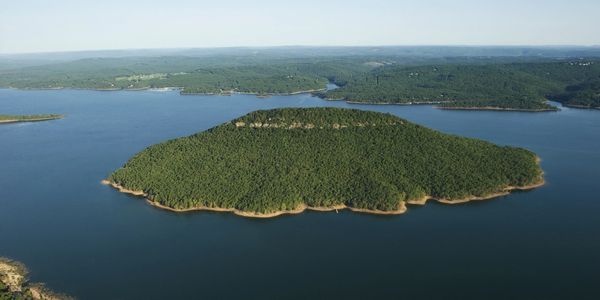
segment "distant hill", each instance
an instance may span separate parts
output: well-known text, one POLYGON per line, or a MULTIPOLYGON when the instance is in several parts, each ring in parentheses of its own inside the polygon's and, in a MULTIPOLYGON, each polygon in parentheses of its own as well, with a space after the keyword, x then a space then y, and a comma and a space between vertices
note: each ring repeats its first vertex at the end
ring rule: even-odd
MULTIPOLYGON (((389 66, 375 69, 365 75, 337 79, 337 83, 343 87, 328 92, 322 96, 331 99, 343 99, 349 101, 365 103, 426 103, 433 102, 447 108, 490 108, 532 110, 551 110, 555 108, 544 103, 549 98, 569 104, 575 103, 576 99, 581 103, 581 98, 594 95, 580 93, 576 96, 566 96, 554 97, 550 95, 561 94, 569 85, 585 83, 585 90, 599 92, 596 86, 588 82, 600 80, 600 60, 570 60, 561 62, 494 64, 454 64, 419 66, 415 67, 389 66)), ((573 85, 569 89, 576 89, 573 85)))
POLYGON ((566 87, 596 81, 600 75, 600 47, 391 47, 297 47, 127 50, 11 55, 0 56, 0 87, 27 89, 58 89, 62 88, 112 90, 133 90, 155 88, 179 88, 182 94, 208 94, 227 95, 233 93, 248 93, 262 96, 312 92, 324 98, 366 103, 435 103, 446 108, 501 109, 536 111, 556 110, 544 102, 550 97, 563 102, 580 107, 594 107, 594 100, 588 106, 588 100, 574 100, 589 95, 580 92, 577 96, 567 96, 566 87), (342 88, 324 93, 327 82, 334 82, 342 88))

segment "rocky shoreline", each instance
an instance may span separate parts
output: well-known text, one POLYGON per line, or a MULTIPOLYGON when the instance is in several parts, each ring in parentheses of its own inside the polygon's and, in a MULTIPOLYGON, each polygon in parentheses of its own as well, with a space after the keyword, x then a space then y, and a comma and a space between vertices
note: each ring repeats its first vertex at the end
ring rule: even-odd
POLYGON ((0 299, 23 299, 27 300, 31 299, 36 300, 68 300, 74 298, 53 292, 40 283, 30 283, 27 278, 28 271, 22 263, 5 258, 0 257, 0 299))

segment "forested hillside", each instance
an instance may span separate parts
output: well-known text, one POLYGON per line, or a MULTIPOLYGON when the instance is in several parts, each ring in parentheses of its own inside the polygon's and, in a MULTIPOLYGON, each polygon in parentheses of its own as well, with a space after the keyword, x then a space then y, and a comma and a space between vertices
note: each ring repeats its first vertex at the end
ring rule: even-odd
POLYGON ((348 77, 353 73, 367 72, 374 67, 365 63, 365 59, 340 59, 336 58, 324 59, 315 58, 293 59, 271 59, 247 57, 220 57, 214 58, 180 57, 111 58, 86 59, 63 63, 0 71, 0 87, 7 87, 27 89, 52 89, 65 88, 111 90, 175 87, 182 88, 182 94, 200 93, 205 94, 228 94, 233 92, 263 94, 284 94, 324 89, 329 80, 340 76, 348 77))
POLYGON ((279 53, 275 56, 263 55, 228 55, 195 57, 179 56, 111 58, 89 58, 52 64, 11 69, 0 68, 0 87, 47 89, 65 88, 111 90, 159 88, 175 87, 180 88, 182 94, 215 94, 248 93, 260 95, 287 94, 310 91, 326 99, 342 99, 347 101, 365 103, 433 103, 446 108, 468 108, 511 109, 535 111, 557 110, 544 102, 550 98, 568 105, 583 107, 597 107, 598 89, 594 83, 600 80, 600 61, 596 59, 539 58, 534 56, 516 57, 480 57, 462 56, 450 57, 393 55, 390 50, 355 53, 349 52, 345 55, 312 55, 296 56, 279 53), (342 87, 331 91, 324 91, 327 82, 333 82, 342 87))
MULTIPOLYGON (((551 110, 555 108, 546 104, 547 96, 564 91, 568 85, 600 78, 600 65, 595 61, 578 61, 576 62, 541 63, 474 65, 436 65, 412 67, 391 66, 379 68, 361 77, 355 76, 346 82, 339 82, 342 88, 327 92, 324 96, 329 99, 343 99, 348 101, 370 103, 438 103, 443 107, 487 107, 530 110, 551 110)), ((557 98, 569 105, 570 98, 557 98)))
POLYGON ((388 114, 336 108, 311 108, 258 111, 203 132, 152 146, 139 153, 109 177, 109 181, 126 189, 145 192, 153 202, 175 209, 185 209, 201 207, 235 209, 245 212, 265 214, 281 211, 289 211, 303 206, 326 207, 344 206, 366 210, 393 211, 404 207, 404 201, 421 199, 426 196, 441 199, 457 200, 477 196, 481 197, 503 191, 510 186, 519 187, 540 183, 542 174, 534 153, 518 148, 496 146, 488 142, 439 133, 388 114))
POLYGON ((552 96, 551 97, 556 100, 562 102, 566 105, 575 107, 590 108, 600 108, 600 79, 596 79, 594 80, 589 80, 579 84, 571 85, 567 86, 565 92, 552 96))

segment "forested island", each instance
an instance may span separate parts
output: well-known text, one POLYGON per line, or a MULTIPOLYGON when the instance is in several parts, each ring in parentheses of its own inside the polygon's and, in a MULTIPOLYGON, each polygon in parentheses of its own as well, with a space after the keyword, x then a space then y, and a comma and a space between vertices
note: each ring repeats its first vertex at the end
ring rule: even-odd
POLYGON ((528 189, 543 185, 543 174, 536 155, 525 149, 494 145, 488 142, 445 134, 414 124, 389 114, 337 108, 292 108, 257 111, 192 136, 172 140, 152 146, 137 154, 103 181, 124 192, 146 197, 150 204, 174 211, 208 210, 233 212, 238 215, 254 217, 271 217, 287 213, 299 213, 306 209, 321 210, 349 209, 364 212, 387 214, 399 214, 406 210, 406 203, 423 204, 428 198, 447 203, 458 203, 503 195, 514 189, 528 189))
POLYGON ((0 300, 66 300, 73 299, 71 297, 53 292, 40 283, 30 283, 27 278, 28 271, 24 265, 18 262, 5 258, 0 257, 0 300))
POLYGON ((5 123, 29 122, 47 121, 50 120, 60 119, 64 117, 64 115, 54 114, 47 114, 25 115, 6 115, 0 114, 0 124, 5 123))
POLYGON ((211 53, 192 52, 187 55, 89 58, 35 66, 0 68, 0 87, 27 89, 84 89, 109 90, 179 89, 182 95, 206 94, 211 95, 228 95, 236 93, 253 94, 260 96, 283 95, 309 92, 329 100, 343 100, 354 103, 377 104, 432 104, 444 109, 476 109, 538 111, 556 111, 556 107, 548 104, 546 100, 556 100, 568 106, 584 108, 600 108, 600 53, 594 49, 541 49, 498 48, 425 47, 405 48, 400 47, 342 48, 322 48, 312 49, 292 48, 205 50, 211 53), (341 88, 328 91, 324 88, 328 82, 334 83, 341 88))

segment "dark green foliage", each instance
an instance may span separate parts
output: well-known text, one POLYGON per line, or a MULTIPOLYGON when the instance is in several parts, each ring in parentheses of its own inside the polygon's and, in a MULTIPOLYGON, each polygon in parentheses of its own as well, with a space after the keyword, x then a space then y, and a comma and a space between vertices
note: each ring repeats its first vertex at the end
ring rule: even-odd
POLYGON ((474 65, 445 65, 410 67, 391 66, 377 69, 361 77, 355 76, 351 81, 339 83, 344 87, 326 93, 327 98, 369 103, 375 102, 394 103, 422 103, 433 102, 446 107, 489 107, 534 110, 554 109, 545 103, 545 96, 563 90, 567 85, 600 77, 600 66, 592 61, 579 61, 577 62, 508 64, 474 65))
POLYGON ((169 207, 181 209, 202 206, 239 209, 244 211, 266 213, 282 210, 289 210, 303 204, 311 206, 328 206, 343 204, 357 208, 387 210, 398 209, 402 201, 421 198, 425 195, 442 198, 460 199, 472 195, 479 196, 497 192, 508 186, 523 186, 539 181, 542 175, 534 154, 524 149, 497 146, 487 142, 444 134, 408 122, 388 114, 336 108, 312 108, 257 111, 204 132, 152 146, 139 153, 110 176, 109 180, 132 190, 142 190, 149 194, 151 199, 169 207))
POLYGON ((193 73, 171 77, 165 80, 156 80, 146 83, 153 87, 166 86, 180 86, 184 87, 182 93, 186 94, 195 93, 200 93, 205 94, 209 93, 220 94, 234 92, 262 94, 284 94, 305 91, 311 91, 323 89, 328 81, 324 78, 300 73, 295 70, 276 67, 254 66, 252 67, 241 67, 203 70, 197 70, 193 73))
POLYGON ((271 59, 247 57, 220 57, 216 58, 206 57, 163 57, 86 59, 52 65, 31 67, 0 72, 0 86, 19 88, 75 88, 109 90, 175 87, 182 87, 182 94, 228 94, 233 92, 263 94, 284 94, 325 89, 328 79, 346 75, 352 72, 364 72, 372 68, 363 64, 363 59, 342 60, 333 58, 325 60, 316 58, 296 59, 271 59))
POLYGON ((309 55, 224 55, 195 57, 177 56, 158 57, 90 58, 41 66, 35 66, 4 70, 0 68, 0 87, 31 88, 76 88, 110 90, 176 87, 182 88, 182 94, 228 94, 236 92, 263 95, 296 93, 311 90, 321 97, 365 103, 435 103, 440 106, 532 110, 536 111, 557 109, 546 103, 547 98, 556 99, 568 105, 594 107, 596 93, 591 89, 575 93, 566 91, 567 86, 575 86, 600 80, 600 65, 597 60, 589 59, 566 60, 544 59, 533 56, 513 57, 478 57, 460 56, 454 57, 394 55, 387 51, 380 53, 374 48, 372 53, 363 49, 358 54, 313 56, 309 55), (329 80, 342 87, 328 92, 322 91, 329 80))
POLYGON ((551 96, 551 98, 564 103, 566 105, 578 107, 593 108, 600 108, 600 79, 596 79, 594 80, 590 80, 579 84, 567 86, 565 92, 557 95, 551 96))

